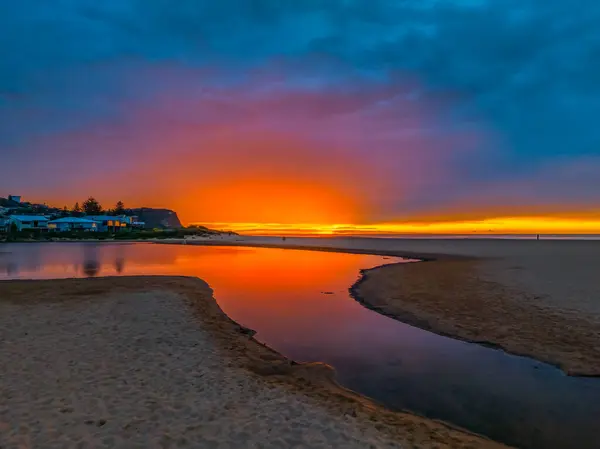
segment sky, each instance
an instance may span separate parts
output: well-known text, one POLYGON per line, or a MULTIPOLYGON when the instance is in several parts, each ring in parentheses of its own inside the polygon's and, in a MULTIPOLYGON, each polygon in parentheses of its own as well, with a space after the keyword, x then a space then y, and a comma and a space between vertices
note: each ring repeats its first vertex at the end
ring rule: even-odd
POLYGON ((122 199, 127 206, 172 207, 185 223, 243 223, 245 227, 298 228, 474 232, 517 232, 529 230, 600 233, 600 4, 595 0, 304 0, 102 0, 0 0, 0 196, 19 194, 30 201, 69 206, 92 195, 107 207, 122 199))

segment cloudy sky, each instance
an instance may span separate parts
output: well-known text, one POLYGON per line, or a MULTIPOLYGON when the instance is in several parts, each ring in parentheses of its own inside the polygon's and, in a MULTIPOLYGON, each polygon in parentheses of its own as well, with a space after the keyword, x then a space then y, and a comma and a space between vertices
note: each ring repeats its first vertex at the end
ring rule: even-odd
POLYGON ((369 223, 483 219, 532 215, 575 218, 600 218, 600 2, 589 0, 275 0, 0 0, 0 197, 15 192, 32 201, 69 205, 92 194, 107 206, 121 199, 131 206, 162 206, 177 209, 185 222, 369 223))

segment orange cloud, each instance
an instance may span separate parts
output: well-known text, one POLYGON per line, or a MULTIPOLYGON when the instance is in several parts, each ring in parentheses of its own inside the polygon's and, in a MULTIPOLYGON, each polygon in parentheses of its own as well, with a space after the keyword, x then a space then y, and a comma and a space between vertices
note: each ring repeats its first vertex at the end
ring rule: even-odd
MULTIPOLYGON (((197 200, 217 221, 233 222, 245 220, 251 217, 257 222, 266 222, 281 221, 287 223, 335 223, 341 221, 355 221, 359 215, 360 206, 356 200, 343 192, 343 186, 321 182, 316 183, 301 179, 279 178, 254 178, 248 177, 234 180, 229 179, 221 183, 217 183, 198 189, 197 200)), ((182 213, 185 218, 194 215, 193 211, 182 213)))

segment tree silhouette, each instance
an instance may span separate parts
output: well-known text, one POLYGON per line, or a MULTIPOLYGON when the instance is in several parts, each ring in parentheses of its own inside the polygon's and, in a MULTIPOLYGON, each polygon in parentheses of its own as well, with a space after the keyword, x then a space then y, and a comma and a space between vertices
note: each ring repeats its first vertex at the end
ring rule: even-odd
POLYGON ((93 197, 89 197, 83 204, 82 209, 83 207, 83 212, 84 212, 88 215, 99 215, 103 212, 102 207, 98 201, 93 197))
POLYGON ((72 212, 77 213, 81 213, 82 211, 82 210, 78 202, 76 202, 72 210, 72 212))
POLYGON ((126 211, 125 212, 125 207, 123 202, 122 201, 118 201, 115 206, 115 207, 113 211, 114 215, 124 215, 126 211))

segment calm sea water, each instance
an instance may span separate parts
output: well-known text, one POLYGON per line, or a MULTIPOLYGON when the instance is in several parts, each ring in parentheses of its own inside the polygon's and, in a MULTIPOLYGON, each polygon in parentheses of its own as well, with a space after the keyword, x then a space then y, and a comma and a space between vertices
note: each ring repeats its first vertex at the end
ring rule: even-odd
POLYGON ((360 269, 402 260, 376 256, 260 248, 184 246, 141 244, 43 243, 39 244, 8 244, 0 246, 0 279, 30 279, 149 274, 198 276, 206 280, 214 290, 217 301, 227 314, 240 323, 258 331, 257 338, 287 356, 298 361, 322 361, 335 366, 340 383, 395 409, 408 409, 420 414, 447 421, 509 444, 525 448, 598 448, 597 426, 600 421, 600 379, 573 378, 548 365, 525 358, 508 355, 503 352, 443 337, 406 325, 363 308, 349 296, 348 289, 358 278, 360 269))

